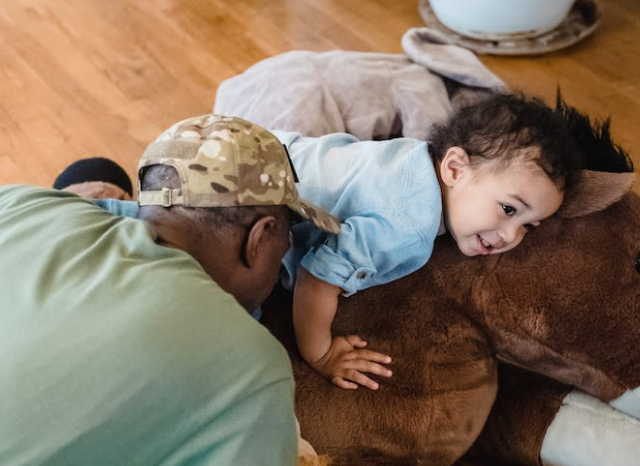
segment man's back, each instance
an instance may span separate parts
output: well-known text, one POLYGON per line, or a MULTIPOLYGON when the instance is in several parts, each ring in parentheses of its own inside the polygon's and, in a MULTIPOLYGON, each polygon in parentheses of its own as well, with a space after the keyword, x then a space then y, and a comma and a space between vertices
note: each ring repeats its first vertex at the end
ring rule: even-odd
POLYGON ((144 222, 116 217, 72 195, 31 187, 0 187, 0 450, 0 465, 96 465, 294 464, 296 455, 292 378, 287 356, 281 346, 228 294, 222 291, 190 256, 179 250, 157 246, 144 222))

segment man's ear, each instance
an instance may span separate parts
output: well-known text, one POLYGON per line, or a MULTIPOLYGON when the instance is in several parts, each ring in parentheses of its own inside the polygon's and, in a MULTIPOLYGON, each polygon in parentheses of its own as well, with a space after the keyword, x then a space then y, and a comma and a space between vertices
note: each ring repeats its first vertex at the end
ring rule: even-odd
POLYGON ((249 232, 242 252, 243 254, 243 261, 248 268, 255 267, 269 242, 273 237, 272 233, 277 228, 277 222, 275 217, 271 216, 263 216, 254 223, 249 232))
POLYGON ((440 176, 444 184, 449 187, 453 187, 460 179, 464 173, 470 166, 470 161, 469 156, 465 150, 458 146, 452 146, 446 152, 440 164, 440 176))

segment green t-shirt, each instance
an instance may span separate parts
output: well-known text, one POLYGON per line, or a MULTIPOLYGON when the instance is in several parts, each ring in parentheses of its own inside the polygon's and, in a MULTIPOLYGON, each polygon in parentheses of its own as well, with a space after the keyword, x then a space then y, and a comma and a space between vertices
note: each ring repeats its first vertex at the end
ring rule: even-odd
POLYGON ((220 289, 193 258, 181 251, 156 245, 144 221, 117 217, 69 193, 27 186, 0 187, 0 464, 4 466, 25 465, 96 466, 167 465, 292 465, 296 463, 297 443, 293 406, 294 384, 289 360, 283 347, 228 294, 220 289))

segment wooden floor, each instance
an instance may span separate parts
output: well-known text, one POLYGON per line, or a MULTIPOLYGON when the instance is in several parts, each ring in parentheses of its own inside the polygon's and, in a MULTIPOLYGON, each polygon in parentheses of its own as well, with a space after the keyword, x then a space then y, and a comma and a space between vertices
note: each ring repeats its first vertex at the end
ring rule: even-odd
MULTIPOLYGON (((211 111, 217 84, 261 59, 292 49, 323 50, 337 49, 401 53, 400 38, 407 29, 424 25, 414 0, 0 0, 0 184, 20 182, 49 185, 60 170, 80 157, 107 156, 119 161, 132 176, 141 150, 163 129, 181 118, 211 111)), ((593 36, 568 49, 548 55, 514 58, 483 55, 482 61, 509 84, 552 101, 557 85, 561 86, 568 102, 597 117, 612 116, 613 137, 629 151, 640 168, 640 21, 640 3, 636 0, 600 0, 604 18, 593 36)))

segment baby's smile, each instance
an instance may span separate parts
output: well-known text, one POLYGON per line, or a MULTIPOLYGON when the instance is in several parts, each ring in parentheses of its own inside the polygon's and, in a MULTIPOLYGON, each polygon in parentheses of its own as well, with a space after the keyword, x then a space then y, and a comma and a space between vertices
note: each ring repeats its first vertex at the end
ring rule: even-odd
POLYGON ((490 254, 493 248, 493 246, 486 240, 480 235, 478 233, 477 237, 479 246, 479 254, 483 255, 490 254))

